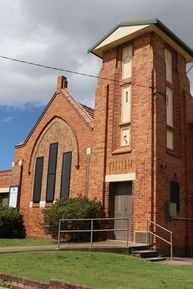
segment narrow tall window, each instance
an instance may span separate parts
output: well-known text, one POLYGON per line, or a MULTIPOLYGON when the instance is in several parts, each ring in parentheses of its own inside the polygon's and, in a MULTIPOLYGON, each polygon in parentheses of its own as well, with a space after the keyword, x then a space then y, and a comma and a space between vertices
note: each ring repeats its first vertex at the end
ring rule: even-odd
POLYGON ((173 93, 171 89, 167 87, 166 90, 166 113, 167 121, 167 125, 173 128, 173 93))
POLYGON ((175 181, 171 181, 170 184, 170 201, 177 204, 176 205, 177 212, 179 212, 180 208, 180 186, 179 182, 175 181))
POLYGON ((124 48, 123 47, 122 54, 122 78, 124 79, 128 78, 132 76, 132 46, 130 45, 128 46, 124 48))
POLYGON ((172 54, 169 50, 165 49, 165 55, 166 71, 166 80, 170 83, 172 83, 172 54))
POLYGON ((121 128, 121 146, 129 146, 131 142, 131 138, 130 127, 123 127, 125 128, 121 128))
MULTIPOLYGON (((166 83, 166 117, 167 135, 167 148, 173 150, 174 148, 174 124, 173 117, 174 119, 173 112, 173 92, 171 88, 169 87, 170 85, 166 83)), ((169 50, 165 49, 165 54, 166 72, 166 81, 171 84, 172 84, 172 54, 169 50)))
MULTIPOLYGON (((123 146, 129 146, 131 143, 131 84, 127 84, 122 87, 121 108, 121 126, 120 145, 123 146)), ((122 51, 122 79, 127 79, 131 77, 132 75, 132 45, 131 45, 124 47, 122 51)))
POLYGON ((43 167, 44 161, 44 157, 39 157, 36 159, 35 174, 34 182, 33 195, 33 202, 36 203, 40 202, 41 196, 42 183, 43 167))
POLYGON ((68 197, 69 195, 70 186, 71 168, 72 152, 67 152, 63 154, 62 170, 61 187, 61 194, 60 192, 61 198, 68 197))
POLYGON ((49 158, 48 171, 47 182, 46 199, 47 202, 51 202, 54 200, 55 186, 56 171, 57 163, 57 157, 58 143, 54 143, 50 145, 49 158))
POLYGON ((171 89, 167 87, 166 90, 166 115, 167 133, 167 148, 173 150, 174 146, 173 141, 174 136, 172 135, 174 134, 173 131, 173 93, 171 89))
POLYGON ((124 85, 122 88, 122 103, 121 122, 124 123, 131 122, 131 85, 124 85))

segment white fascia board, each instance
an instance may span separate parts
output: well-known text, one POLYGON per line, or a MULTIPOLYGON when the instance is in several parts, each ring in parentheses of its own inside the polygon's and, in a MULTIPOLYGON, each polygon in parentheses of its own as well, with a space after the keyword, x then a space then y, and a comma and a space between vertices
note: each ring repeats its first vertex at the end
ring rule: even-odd
POLYGON ((0 188, 0 193, 9 193, 9 187, 4 187, 6 188, 0 188))
POLYGON ((105 178, 105 182, 117 182, 128 181, 132 181, 136 179, 136 173, 125 173, 127 174, 122 174, 106 175, 105 178))
POLYGON ((137 31, 141 30, 145 28, 150 25, 141 25, 137 26, 134 26, 120 27, 116 30, 103 41, 94 49, 98 49, 103 47, 111 43, 113 43, 125 37, 137 32, 137 31))

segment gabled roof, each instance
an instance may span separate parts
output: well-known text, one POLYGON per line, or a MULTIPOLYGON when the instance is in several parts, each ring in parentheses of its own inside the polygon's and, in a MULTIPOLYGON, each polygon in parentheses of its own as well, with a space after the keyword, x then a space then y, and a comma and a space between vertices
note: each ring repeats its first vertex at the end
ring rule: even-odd
POLYGON ((91 108, 81 103, 80 103, 82 106, 88 113, 91 117, 93 120, 94 118, 94 109, 91 108))
POLYGON ((7 169, 5 170, 0 170, 0 174, 3 173, 8 173, 12 171, 12 169, 7 169))
POLYGON ((94 122, 91 111, 93 111, 93 115, 94 114, 94 110, 93 109, 83 105, 78 102, 70 93, 67 89, 66 87, 65 89, 61 89, 60 91, 55 93, 51 99, 41 115, 31 131, 30 132, 24 142, 23 142, 19 144, 15 145, 15 147, 23 147, 28 141, 38 125, 52 103, 56 97, 58 93, 62 93, 62 94, 71 106, 76 112, 85 124, 92 130, 93 130, 94 126, 94 122))
MULTIPOLYGON (((89 127, 93 129, 94 127, 94 123, 90 113, 88 112, 88 107, 81 104, 72 96, 66 88, 61 90, 62 93, 72 106, 72 107, 79 115, 82 119, 89 127), (85 109, 86 107, 87 109, 85 109)), ((92 110, 90 107, 89 109, 92 110)))
POLYGON ((159 20, 155 18, 156 19, 149 19, 133 21, 123 22, 120 23, 115 27, 100 40, 90 49, 88 51, 102 58, 103 58, 103 52, 106 50, 121 44, 143 34, 152 31, 156 33, 165 41, 175 49, 179 51, 185 57, 187 62, 193 61, 193 50, 177 36, 167 27, 159 20))

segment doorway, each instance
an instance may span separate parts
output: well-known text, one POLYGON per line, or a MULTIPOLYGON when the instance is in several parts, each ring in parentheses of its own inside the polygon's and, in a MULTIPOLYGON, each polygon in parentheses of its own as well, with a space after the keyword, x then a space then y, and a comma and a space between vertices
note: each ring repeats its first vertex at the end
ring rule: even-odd
MULTIPOLYGON (((132 217, 132 183, 130 180, 129 182, 125 182, 113 183, 114 206, 114 218, 128 218, 128 222, 127 220, 115 220, 114 223, 114 228, 117 229, 127 229, 127 223, 129 229, 128 233, 129 240, 131 237, 131 227, 132 221, 131 223, 132 217)), ((127 232, 125 231, 116 231, 114 232, 116 240, 126 240, 127 236, 127 232)))

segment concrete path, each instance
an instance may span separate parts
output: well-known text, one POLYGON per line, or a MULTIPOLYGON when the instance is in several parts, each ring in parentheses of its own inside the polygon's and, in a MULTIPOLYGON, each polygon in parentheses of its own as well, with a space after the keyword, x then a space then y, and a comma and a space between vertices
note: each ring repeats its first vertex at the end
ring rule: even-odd
POLYGON ((193 258, 183 257, 174 257, 173 260, 172 260, 168 258, 164 261, 158 263, 162 264, 175 265, 193 265, 193 258))
MULTIPOLYGON (((57 245, 44 245, 24 246, 0 247, 0 254, 3 253, 14 253, 25 252, 44 251, 48 251, 69 250, 95 251, 102 252, 108 252, 127 253, 127 252, 132 250, 133 249, 138 249, 144 247, 144 244, 138 244, 130 242, 129 241, 129 246, 130 247, 126 248, 126 242, 122 241, 110 240, 105 240, 107 241, 99 242, 94 242, 92 248, 90 247, 90 243, 69 243, 61 244, 59 250, 57 245)), ((158 262, 159 264, 178 265, 192 265, 193 267, 193 258, 178 257, 174 257, 171 261, 169 257, 168 259, 164 261, 158 262)), ((0 289, 2 289, 1 286, 0 289)))
POLYGON ((11 253, 22 252, 39 251, 54 251, 58 250, 56 245, 43 245, 37 246, 39 245, 35 246, 37 245, 33 246, 14 246, 0 247, 0 253, 11 253))
POLYGON ((59 250, 57 245, 45 245, 25 246, 20 246, 4 247, 0 247, 0 253, 12 253, 23 252, 42 251, 47 251, 68 250, 75 250, 96 251, 111 252, 115 252, 124 253, 135 248, 139 248, 144 246, 144 244, 138 244, 130 242, 128 248, 126 246, 126 242, 122 241, 111 240, 107 240, 105 241, 97 242, 93 242, 93 246, 91 248, 90 243, 70 243, 60 244, 60 248, 59 250))

